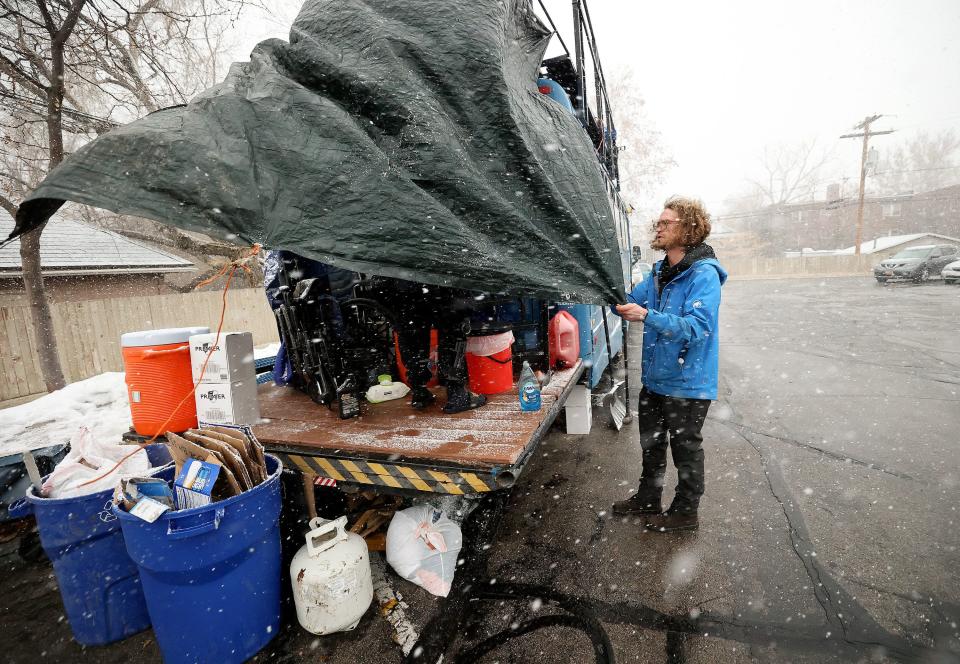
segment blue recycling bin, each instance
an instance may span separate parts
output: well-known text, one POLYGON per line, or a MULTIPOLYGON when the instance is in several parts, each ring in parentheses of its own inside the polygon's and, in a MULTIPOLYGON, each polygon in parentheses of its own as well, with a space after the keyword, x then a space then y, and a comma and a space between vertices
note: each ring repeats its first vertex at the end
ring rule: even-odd
MULTIPOLYGON (((149 627, 150 621, 136 565, 128 556, 119 522, 110 512, 113 491, 109 490, 79 497, 52 499, 39 497, 30 485, 25 496, 9 507, 12 516, 21 517, 33 514, 36 518, 42 548, 52 563, 69 624, 76 641, 86 646, 101 645, 124 639, 149 627)), ((169 461, 169 455, 164 445, 151 445, 146 449, 152 465, 159 466, 169 461)))
POLYGON ((138 566, 148 609, 157 641, 166 664, 206 662, 241 663, 252 657, 277 635, 280 625, 281 577, 281 550, 279 520, 281 508, 280 477, 282 470, 279 459, 266 454, 268 480, 239 495, 201 507, 165 513, 153 523, 148 523, 115 507, 113 511, 120 521, 128 553, 138 566))

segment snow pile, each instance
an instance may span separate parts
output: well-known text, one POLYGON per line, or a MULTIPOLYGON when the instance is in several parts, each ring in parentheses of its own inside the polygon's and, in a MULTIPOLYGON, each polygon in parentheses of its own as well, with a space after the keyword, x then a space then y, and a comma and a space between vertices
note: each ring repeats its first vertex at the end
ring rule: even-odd
POLYGON ((68 442, 82 426, 86 426, 97 439, 119 442, 120 436, 132 426, 126 387, 123 372, 108 372, 74 383, 29 403, 0 411, 0 457, 28 449, 34 449, 68 442))
MULTIPOLYGON (((82 426, 86 426, 97 440, 119 442, 121 435, 132 427, 124 372, 107 372, 72 384, 29 403, 14 407, 0 410, 0 457, 6 455, 68 442, 82 426)), ((255 358, 276 356, 280 343, 274 343, 254 349, 255 358)))

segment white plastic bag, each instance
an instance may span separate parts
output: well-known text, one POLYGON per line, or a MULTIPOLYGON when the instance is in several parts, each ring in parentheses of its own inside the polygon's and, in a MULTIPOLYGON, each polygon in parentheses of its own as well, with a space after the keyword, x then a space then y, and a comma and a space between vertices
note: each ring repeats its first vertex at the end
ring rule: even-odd
POLYGON ((69 452, 46 479, 42 488, 43 497, 58 499, 81 496, 113 489, 122 477, 142 475, 148 471, 150 464, 145 450, 141 449, 126 459, 118 469, 101 477, 122 459, 137 448, 133 446, 96 440, 87 427, 81 427, 71 440, 71 448, 69 452), (85 484, 96 478, 101 478, 90 484, 85 484))
POLYGON ((462 542, 462 534, 459 526, 448 519, 445 513, 428 505, 418 505, 395 513, 388 529, 386 541, 386 555, 388 563, 402 577, 422 587, 434 595, 446 597, 450 591, 462 542))
POLYGON ((513 332, 509 330, 505 332, 491 335, 468 337, 466 344, 466 352, 476 356, 489 356, 500 352, 512 346, 515 340, 513 332))

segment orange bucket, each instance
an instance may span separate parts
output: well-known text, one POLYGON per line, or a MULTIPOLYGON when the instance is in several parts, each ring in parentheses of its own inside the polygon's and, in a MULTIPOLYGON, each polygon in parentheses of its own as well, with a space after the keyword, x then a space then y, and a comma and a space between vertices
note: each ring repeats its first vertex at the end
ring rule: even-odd
POLYGON ((126 374, 125 378, 134 428, 137 433, 144 436, 152 436, 170 431, 180 432, 198 426, 195 401, 190 394, 194 385, 191 368, 190 352, 188 340, 191 335, 209 333, 209 327, 194 327, 126 333, 120 338, 126 374))
MULTIPOLYGON (((488 395, 510 391, 513 387, 513 372, 512 349, 510 345, 500 351, 486 355, 480 355, 470 352, 468 340, 468 350, 465 355, 469 379, 470 390, 474 393, 488 395)), ((509 344, 513 341, 512 333, 509 333, 509 344)))

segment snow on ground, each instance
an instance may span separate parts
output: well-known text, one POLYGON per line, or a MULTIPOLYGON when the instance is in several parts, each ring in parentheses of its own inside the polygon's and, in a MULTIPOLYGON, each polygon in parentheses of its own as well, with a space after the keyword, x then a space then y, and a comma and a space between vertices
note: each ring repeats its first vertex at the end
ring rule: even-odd
POLYGON ((68 442, 80 426, 87 426, 96 438, 110 438, 119 440, 120 436, 130 428, 131 422, 127 393, 123 372, 108 372, 68 385, 62 389, 44 396, 32 402, 0 411, 0 457, 28 449, 33 449, 68 442))
MULTIPOLYGON (((69 385, 62 389, 20 406, 0 410, 0 457, 30 449, 35 449, 68 442, 81 426, 86 426, 96 437, 116 440, 132 426, 124 372, 107 372, 69 385)), ((279 344, 275 343, 254 349, 255 358, 270 357, 276 354, 279 344)))
POLYGON ((258 347, 254 349, 254 355, 255 359, 271 357, 276 356, 280 346, 279 342, 258 347))

